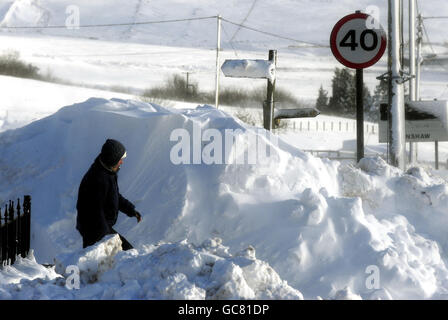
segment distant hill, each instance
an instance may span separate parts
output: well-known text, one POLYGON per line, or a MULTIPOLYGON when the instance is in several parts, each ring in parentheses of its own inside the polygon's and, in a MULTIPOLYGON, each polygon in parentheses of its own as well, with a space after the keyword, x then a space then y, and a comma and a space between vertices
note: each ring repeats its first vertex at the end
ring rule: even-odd
MULTIPOLYGON (((81 25, 96 24, 128 23, 150 21, 158 21, 187 18, 196 18, 222 15, 222 17, 238 24, 243 23, 248 26, 267 32, 298 40, 328 45, 329 35, 334 24, 343 16, 356 10, 366 11, 372 0, 318 0, 283 0, 271 2, 263 0, 229 0, 225 1, 211 0, 206 2, 198 0, 181 1, 167 0, 97 0, 93 1, 81 0, 18 0, 14 1, 2 0, 0 4, 0 26, 34 26, 39 27, 63 25, 72 13, 73 6, 79 9, 81 25)), ((58 35, 128 41, 165 45, 204 47, 214 47, 216 43, 216 19, 181 21, 179 22, 116 27, 82 28, 78 30, 57 29, 9 30, 9 32, 33 32, 58 35)), ((264 49, 275 46, 297 45, 301 43, 274 37, 242 28, 224 21, 222 39, 223 47, 234 47, 238 49, 264 49)), ((430 1, 420 1, 419 5, 424 15, 437 15, 441 12, 448 12, 448 2, 444 0, 432 0, 430 1)), ((431 20, 426 23, 432 41, 447 42, 444 21, 431 20)), ((381 24, 387 29, 387 0, 378 4, 381 24)))

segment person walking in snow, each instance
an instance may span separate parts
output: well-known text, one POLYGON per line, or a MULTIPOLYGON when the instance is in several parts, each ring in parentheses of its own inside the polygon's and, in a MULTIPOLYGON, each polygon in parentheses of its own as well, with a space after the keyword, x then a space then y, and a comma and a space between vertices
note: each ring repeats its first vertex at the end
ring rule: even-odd
MULTIPOLYGON (((142 219, 141 214, 136 210, 134 205, 120 194, 117 181, 117 174, 127 154, 124 146, 119 141, 108 138, 102 147, 101 152, 96 158, 94 162, 83 178, 79 187, 77 205, 77 218, 76 227, 83 239, 83 248, 90 246, 101 240, 106 235, 119 233, 112 228, 116 222, 119 210, 130 217, 136 217, 138 224, 142 219)), ((122 250, 128 250, 133 248, 131 244, 121 235, 119 234, 122 244, 122 250)))

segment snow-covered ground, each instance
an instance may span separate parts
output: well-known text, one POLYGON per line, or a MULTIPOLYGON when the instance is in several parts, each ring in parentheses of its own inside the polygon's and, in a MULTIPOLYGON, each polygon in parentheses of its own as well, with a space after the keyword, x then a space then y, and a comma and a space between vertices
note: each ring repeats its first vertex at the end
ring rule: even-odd
MULTIPOLYGON (((324 298, 360 297, 364 299, 446 298, 448 272, 445 256, 448 244, 445 231, 448 184, 421 168, 414 168, 405 173, 389 166, 379 158, 366 158, 357 166, 313 157, 279 139, 277 143, 263 130, 247 126, 225 113, 210 106, 184 109, 166 108, 157 105, 128 100, 95 98, 60 110, 52 116, 36 121, 25 127, 4 132, 0 137, 0 152, 2 156, 1 199, 7 199, 18 192, 33 194, 32 246, 39 262, 68 261, 83 268, 83 261, 91 259, 99 265, 105 264, 91 256, 106 256, 112 266, 110 273, 94 272, 95 283, 83 282, 79 291, 66 292, 62 280, 57 280, 54 271, 44 271, 31 260, 22 262, 25 267, 8 267, 1 276, 10 279, 1 289, 18 295, 4 297, 38 297, 73 298, 150 297, 179 297, 180 292, 163 294, 165 287, 178 287, 188 297, 213 297, 207 293, 214 283, 213 270, 203 278, 200 270, 204 265, 192 258, 196 269, 190 270, 190 261, 183 256, 185 251, 197 256, 214 254, 208 249, 199 249, 204 244, 218 238, 230 255, 213 257, 214 261, 225 259, 229 277, 219 283, 233 288, 227 297, 267 297, 253 292, 257 286, 272 286, 273 298, 303 297, 307 299, 324 298), (74 228, 76 213, 74 208, 80 179, 97 154, 106 137, 113 137, 126 144, 128 156, 120 174, 120 191, 132 200, 143 214, 143 221, 138 224, 122 215, 116 227, 137 247, 137 251, 112 257, 115 250, 109 250, 109 255, 81 250, 81 238, 74 228), (253 165, 228 162, 221 164, 173 164, 171 150, 180 142, 169 138, 174 129, 184 128, 193 138, 195 125, 203 130, 215 129, 223 135, 227 129, 241 129, 232 147, 238 149, 238 143, 248 143, 244 151, 256 149, 250 136, 266 143, 271 149, 270 157, 253 165), (265 271, 244 277, 251 292, 240 278, 246 264, 232 258, 251 246, 262 266, 273 268, 273 280, 266 284, 265 271), (178 250, 180 256, 166 259, 179 259, 180 266, 172 269, 169 278, 165 274, 136 276, 148 268, 152 271, 155 256, 168 248, 178 250), (378 287, 367 287, 368 270, 373 266, 380 274, 378 287), (135 264, 137 269, 130 275, 116 268, 122 264, 135 264), (33 264, 31 275, 23 276, 21 269, 33 264), (32 282, 16 283, 27 277, 32 282), (31 280, 40 275, 40 280, 31 280)), ((203 140, 202 151, 212 153, 203 140)))
POLYGON ((33 256, 26 259, 20 258, 14 266, 6 266, 0 275, 1 284, 0 291, 0 299, 83 299, 192 299, 196 300, 207 299, 304 299, 300 292, 288 286, 268 264, 257 259, 253 248, 249 247, 233 256, 228 252, 228 248, 222 245, 218 239, 211 239, 198 246, 194 246, 184 241, 172 244, 151 245, 125 252, 121 251, 121 242, 118 236, 108 236, 103 242, 84 250, 79 250, 56 261, 56 273, 53 268, 49 269, 37 264, 33 256), (71 271, 66 275, 67 266, 79 266, 80 280, 70 280, 71 271), (20 285, 17 284, 17 278, 21 280, 20 285))
MULTIPOLYGON (((448 290, 447 227, 448 170, 433 171, 433 143, 418 144, 420 164, 403 173, 373 155, 387 153, 386 145, 378 143, 378 130, 366 132, 366 157, 359 165, 317 158, 302 150, 355 151, 355 130, 331 130, 329 124, 342 122, 352 129, 352 120, 321 116, 307 120, 326 130, 299 130, 299 121, 294 131, 276 131, 280 143, 271 145, 270 134, 247 125, 232 116, 245 111, 258 120, 261 110, 251 109, 243 110, 222 106, 217 110, 212 107, 173 101, 149 104, 130 94, 0 76, 2 91, 0 115, 0 204, 23 194, 32 194, 32 255, 0 270, 0 297, 6 299, 299 299, 446 299, 448 290), (80 237, 75 228, 77 188, 82 177, 108 136, 123 141, 129 155, 120 173, 120 190, 143 214, 143 221, 137 225, 134 220, 121 215, 116 228, 137 247, 129 252, 119 251, 119 239, 112 237, 91 248, 82 251, 80 237), (239 140, 253 137, 272 146, 272 158, 256 164, 174 164, 169 156, 175 143, 169 139, 173 130, 183 128, 192 135, 197 124, 203 129, 240 130, 239 140), (65 288, 66 265, 77 265, 81 272, 80 290, 65 288), (41 263, 57 263, 54 268, 44 268, 41 263)), ((190 79, 206 90, 214 90, 216 19, 104 28, 58 29, 0 29, 0 51, 17 50, 23 60, 35 64, 44 72, 79 85, 129 88, 136 93, 160 83, 169 75, 190 72, 190 79)), ((17 0, 0 2, 0 26, 52 26, 65 24, 69 4, 79 6, 81 24, 136 22, 210 16, 220 13, 224 18, 287 37, 327 45, 332 25, 344 14, 368 7, 370 1, 340 1, 284 0, 275 2, 255 1, 209 1, 206 6, 200 1, 95 1, 17 0)), ((329 91, 334 68, 340 67, 327 48, 310 48, 295 42, 258 33, 223 22, 222 59, 266 59, 268 49, 278 49, 277 85, 289 90, 297 97, 308 102, 314 101, 321 84, 329 91)), ((422 68, 422 99, 448 99, 448 66, 433 65, 422 68)), ((427 20, 427 29, 437 53, 446 54, 446 34, 439 20, 427 20)), ((419 1, 424 16, 438 15, 448 11, 446 0, 419 1)), ((375 66, 364 71, 366 83, 372 91, 387 65, 384 58, 375 66)), ((221 76, 221 85, 245 88, 264 86, 267 81, 227 78, 221 76)), ((440 142, 440 156, 442 170, 448 158, 448 143, 440 142)), ((386 25, 386 1, 379 3, 382 24, 386 25)), ((253 140, 242 149, 254 150, 253 140)), ((431 53, 431 46, 424 46, 425 53, 431 53)), ((200 145, 207 151, 207 140, 200 145)))

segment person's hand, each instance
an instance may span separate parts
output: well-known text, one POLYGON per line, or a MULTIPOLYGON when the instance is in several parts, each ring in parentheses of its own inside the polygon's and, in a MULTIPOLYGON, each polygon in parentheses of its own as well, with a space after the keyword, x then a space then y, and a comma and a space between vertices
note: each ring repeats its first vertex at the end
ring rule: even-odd
POLYGON ((137 211, 135 211, 135 216, 137 219, 137 221, 138 223, 142 221, 142 217, 141 214, 137 211))

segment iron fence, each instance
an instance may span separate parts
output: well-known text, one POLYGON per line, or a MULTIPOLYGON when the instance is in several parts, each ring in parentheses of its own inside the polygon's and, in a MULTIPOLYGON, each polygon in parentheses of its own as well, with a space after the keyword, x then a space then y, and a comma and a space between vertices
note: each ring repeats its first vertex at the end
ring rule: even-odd
POLYGON ((20 199, 17 199, 17 204, 12 201, 5 205, 4 213, 2 216, 2 211, 0 206, 0 260, 2 265, 9 264, 13 264, 15 261, 17 256, 26 257, 30 248, 31 214, 31 196, 25 194, 22 207, 20 205, 20 199))

